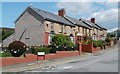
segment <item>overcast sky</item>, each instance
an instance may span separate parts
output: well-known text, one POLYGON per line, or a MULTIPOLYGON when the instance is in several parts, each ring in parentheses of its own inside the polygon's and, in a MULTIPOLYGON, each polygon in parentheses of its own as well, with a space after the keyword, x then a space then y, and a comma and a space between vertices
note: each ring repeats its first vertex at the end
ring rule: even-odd
POLYGON ((118 3, 116 2, 61 2, 62 0, 58 2, 20 2, 22 3, 16 2, 3 2, 2 5, 2 27, 9 27, 14 28, 15 26, 13 22, 14 22, 16 18, 17 19, 20 14, 30 5, 32 4, 33 7, 45 10, 46 11, 51 12, 55 14, 57 14, 58 9, 63 8, 67 9, 66 10, 66 15, 68 15, 77 19, 82 18, 89 20, 90 18, 95 17, 96 21, 96 23, 97 23, 104 27, 108 29, 109 32, 114 30, 118 28, 118 3))

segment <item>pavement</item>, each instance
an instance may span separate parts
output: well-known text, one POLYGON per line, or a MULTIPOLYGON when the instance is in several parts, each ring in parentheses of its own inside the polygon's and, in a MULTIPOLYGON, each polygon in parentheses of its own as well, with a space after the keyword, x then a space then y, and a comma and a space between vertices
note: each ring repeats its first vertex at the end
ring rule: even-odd
MULTIPOLYGON (((83 64, 79 61, 81 61, 89 63, 89 59, 91 63, 94 62, 92 63, 96 62, 95 63, 100 61, 101 60, 105 59, 106 58, 100 59, 95 60, 97 59, 95 58, 100 58, 101 55, 103 55, 104 58, 106 56, 103 54, 107 54, 105 53, 109 54, 109 53, 113 54, 114 55, 114 56, 114 57, 111 55, 111 56, 106 55, 109 57, 113 58, 112 60, 115 61, 113 60, 117 60, 115 57, 117 57, 116 52, 117 52, 118 48, 118 45, 113 46, 115 47, 110 47, 104 50, 99 51, 91 54, 92 53, 87 53, 80 55, 68 57, 56 59, 52 59, 48 60, 40 61, 25 63, 15 64, 16 65, 3 66, 2 68, 2 72, 25 72, 38 71, 36 72, 41 71, 39 72, 43 71, 43 70, 46 72, 47 71, 53 71, 51 72, 56 71, 63 71, 63 69, 60 70, 56 69, 59 67, 63 65, 67 65, 66 64, 71 62, 75 63, 71 66, 68 64, 64 69, 67 69, 72 68, 72 70, 70 69, 71 70, 66 70, 64 71, 69 71, 79 70, 80 67, 80 66, 76 69, 73 68, 73 65, 77 64, 75 65, 77 66, 83 64), (54 68, 54 70, 50 70, 52 69, 54 68), (44 69, 46 69, 47 67, 47 70, 45 70, 44 69), (112 52, 114 52, 112 53, 110 52, 112 52), (98 55, 99 57, 97 57, 98 55), (115 54, 116 54, 116 55, 115 55, 114 54, 115 54), (93 57, 94 56, 96 57, 93 57), (94 61, 91 61, 92 60, 94 61)), ((101 63, 104 62, 102 63, 106 63, 106 61, 101 61, 101 63)), ((116 66, 114 71, 112 71, 113 73, 116 69, 117 71, 116 66)), ((107 58, 107 60, 111 60, 110 58, 107 58)), ((85 71, 81 69, 80 69, 80 70, 85 71)), ((116 62, 115 65, 117 65, 116 62)), ((86 66, 85 69, 86 71, 86 66)))

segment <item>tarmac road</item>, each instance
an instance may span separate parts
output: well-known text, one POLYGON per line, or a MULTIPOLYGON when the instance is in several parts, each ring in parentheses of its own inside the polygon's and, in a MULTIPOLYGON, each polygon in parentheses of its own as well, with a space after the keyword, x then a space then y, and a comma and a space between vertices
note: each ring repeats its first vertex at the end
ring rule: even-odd
POLYGON ((69 62, 62 64, 55 65, 51 66, 45 67, 40 68, 27 71, 24 72, 118 72, 118 52, 117 48, 114 48, 114 51, 107 52, 102 54, 98 54, 96 53, 92 54, 92 57, 81 60, 82 59, 75 61, 69 62))

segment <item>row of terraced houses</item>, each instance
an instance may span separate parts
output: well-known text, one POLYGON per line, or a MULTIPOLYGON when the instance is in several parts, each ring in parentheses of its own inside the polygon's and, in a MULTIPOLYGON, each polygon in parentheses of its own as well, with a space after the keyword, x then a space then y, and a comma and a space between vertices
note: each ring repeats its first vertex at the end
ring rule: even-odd
POLYGON ((24 12, 16 19, 14 23, 15 23, 15 33, 10 36, 4 40, 3 41, 3 46, 7 46, 12 42, 16 40, 18 41, 22 41, 24 43, 29 46, 50 45, 48 44, 50 44, 52 40, 52 36, 56 34, 62 34, 70 37, 72 42, 75 43, 76 43, 77 40, 79 40, 79 38, 84 38, 85 34, 86 35, 90 36, 88 37, 94 40, 104 40, 106 36, 107 32, 107 29, 101 26, 95 22, 95 18, 91 18, 90 20, 86 20, 82 18, 80 19, 76 19, 71 17, 67 15, 65 9, 62 9, 58 10, 58 15, 45 11, 40 9, 34 8, 30 6, 27 8, 26 8, 24 12))

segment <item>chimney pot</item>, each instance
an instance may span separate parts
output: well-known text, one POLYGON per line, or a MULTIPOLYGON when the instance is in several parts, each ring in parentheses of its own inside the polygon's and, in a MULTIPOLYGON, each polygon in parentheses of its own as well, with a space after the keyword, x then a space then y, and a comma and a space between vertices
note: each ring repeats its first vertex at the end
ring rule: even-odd
POLYGON ((91 18, 91 22, 94 23, 95 23, 95 18, 91 18))
POLYGON ((78 20, 81 21, 81 19, 78 20))
POLYGON ((59 10, 58 11, 58 15, 63 17, 65 14, 65 9, 64 8, 59 10))

